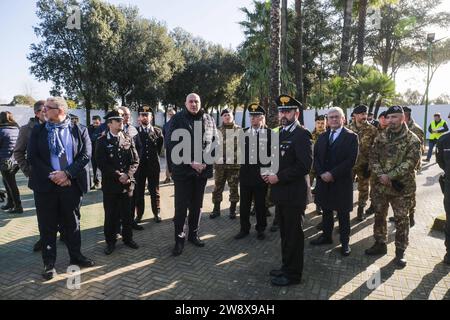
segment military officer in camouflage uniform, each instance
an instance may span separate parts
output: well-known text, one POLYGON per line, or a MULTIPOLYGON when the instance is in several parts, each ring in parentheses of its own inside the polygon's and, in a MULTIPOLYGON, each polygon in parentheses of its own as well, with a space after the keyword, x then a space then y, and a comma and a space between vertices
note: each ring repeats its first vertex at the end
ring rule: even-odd
MULTIPOLYGON (((358 179, 358 190, 359 194, 358 199, 358 209, 357 214, 359 222, 365 220, 364 209, 367 203, 369 196, 370 173, 369 168, 368 159, 370 150, 373 144, 373 142, 378 133, 376 128, 367 121, 367 115, 368 109, 364 104, 356 107, 353 112, 355 120, 347 127, 358 135, 359 147, 359 152, 357 160, 353 170, 358 179)), ((371 206, 368 210, 367 214, 371 213, 373 207, 371 206)))
POLYGON ((111 111, 105 118, 109 131, 97 140, 96 151, 95 155, 99 168, 102 173, 102 181, 103 201, 105 213, 104 233, 107 245, 104 252, 107 256, 113 253, 117 239, 117 231, 120 224, 122 225, 122 233, 124 244, 133 249, 138 249, 138 245, 133 240, 132 227, 133 215, 130 209, 131 200, 135 183, 134 175, 139 165, 139 157, 133 141, 129 136, 123 133, 123 118, 118 111, 111 111))
POLYGON ((218 163, 214 165, 215 173, 215 187, 212 196, 212 200, 214 204, 213 213, 209 216, 212 219, 219 217, 221 213, 220 205, 223 199, 223 190, 227 181, 230 189, 230 195, 229 200, 231 204, 230 207, 230 219, 236 219, 236 207, 239 200, 239 193, 238 189, 239 185, 239 172, 240 166, 237 160, 237 152, 238 146, 237 137, 236 139, 231 136, 227 138, 227 133, 236 133, 241 128, 235 124, 233 113, 228 109, 224 109, 221 113, 223 124, 219 129, 222 135, 223 149, 223 163, 218 163), (234 148, 232 150, 228 145, 231 145, 234 144, 234 148), (227 145, 228 147, 228 153, 233 152, 232 154, 227 154, 227 145))
POLYGON ((389 108, 386 113, 388 128, 376 137, 369 158, 370 169, 377 178, 374 188, 373 197, 373 203, 375 207, 375 217, 374 232, 375 244, 364 252, 368 255, 378 255, 387 253, 387 225, 386 220, 389 204, 391 205, 394 213, 396 229, 395 239, 396 253, 395 263, 400 267, 406 266, 406 261, 404 253, 408 245, 409 225, 408 214, 416 191, 415 170, 420 159, 421 153, 420 139, 410 131, 404 122, 405 118, 403 108, 399 106, 394 106, 389 108))

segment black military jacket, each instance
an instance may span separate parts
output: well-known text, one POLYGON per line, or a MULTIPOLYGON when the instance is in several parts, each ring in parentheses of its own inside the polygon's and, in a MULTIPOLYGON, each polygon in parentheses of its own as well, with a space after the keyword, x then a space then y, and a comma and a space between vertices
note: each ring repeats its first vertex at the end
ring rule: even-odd
POLYGON ((146 133, 142 126, 137 128, 138 134, 138 141, 136 142, 136 146, 138 151, 139 157, 141 164, 148 164, 155 165, 159 166, 159 157, 161 153, 164 144, 164 140, 161 129, 154 127, 152 131, 146 133))
POLYGON ((139 165, 139 157, 133 141, 129 136, 122 133, 119 134, 118 138, 115 137, 109 132, 97 140, 96 152, 95 155, 98 166, 102 173, 102 189, 104 193, 130 193, 133 191, 135 183, 134 175, 139 165), (132 182, 128 185, 124 185, 119 182, 119 175, 116 171, 127 174, 132 182))

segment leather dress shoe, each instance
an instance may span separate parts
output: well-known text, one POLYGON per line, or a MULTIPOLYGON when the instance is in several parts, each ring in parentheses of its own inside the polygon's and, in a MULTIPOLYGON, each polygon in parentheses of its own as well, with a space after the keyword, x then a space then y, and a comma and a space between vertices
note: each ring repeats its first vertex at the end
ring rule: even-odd
POLYGON ((205 247, 205 243, 198 238, 200 237, 192 237, 194 238, 190 238, 187 240, 196 246, 199 247, 205 247))
POLYGON ((75 259, 71 259, 70 264, 79 266, 81 268, 89 268, 94 266, 95 264, 93 260, 89 259, 88 258, 81 255, 81 256, 75 259))
POLYGON ((242 239, 248 236, 249 234, 249 232, 245 232, 241 231, 233 238, 237 240, 242 239))
POLYGON ((275 277, 279 277, 285 275, 285 274, 281 269, 279 270, 271 270, 269 274, 270 276, 275 277))
POLYGON ((33 248, 33 252, 38 252, 42 250, 42 242, 43 241, 39 240, 34 244, 33 248))
POLYGON ((142 222, 142 218, 144 217, 137 216, 135 219, 135 223, 138 224, 142 222))
POLYGON ((0 209, 5 211, 8 210, 12 209, 14 206, 11 204, 8 204, 1 206, 0 209))
POLYGON ((162 219, 159 213, 155 215, 154 216, 154 221, 157 223, 161 223, 162 221, 162 219))
POLYGON ((333 243, 332 239, 330 239, 322 235, 318 237, 320 238, 315 239, 310 242, 311 245, 324 245, 331 244, 333 243))
POLYGON ((22 207, 15 207, 17 208, 12 208, 8 211, 6 212, 9 214, 22 214, 24 212, 22 207))
POLYGON ((131 240, 132 241, 124 241, 124 244, 128 247, 132 249, 136 249, 135 250, 139 248, 139 246, 135 241, 131 240))
POLYGON ((265 239, 265 235, 264 232, 258 232, 257 237, 258 240, 264 240, 265 239))
POLYGON ((55 268, 53 264, 49 264, 44 266, 44 270, 42 275, 44 279, 48 281, 53 279, 57 274, 55 268))
POLYGON ((178 256, 182 254, 184 247, 184 242, 180 241, 177 241, 174 248, 172 252, 173 256, 178 256))
POLYGON ((132 224, 132 229, 137 231, 141 231, 144 230, 144 227, 140 225, 135 222, 132 224))
POLYGON ((108 244, 104 251, 104 252, 106 255, 110 255, 114 252, 115 248, 115 244, 108 244))
POLYGON ((351 249, 349 245, 342 245, 341 250, 341 254, 346 257, 350 255, 351 253, 351 249))
POLYGON ((299 284, 301 283, 301 280, 292 280, 290 279, 284 275, 281 276, 272 278, 271 283, 275 286, 287 286, 299 284))

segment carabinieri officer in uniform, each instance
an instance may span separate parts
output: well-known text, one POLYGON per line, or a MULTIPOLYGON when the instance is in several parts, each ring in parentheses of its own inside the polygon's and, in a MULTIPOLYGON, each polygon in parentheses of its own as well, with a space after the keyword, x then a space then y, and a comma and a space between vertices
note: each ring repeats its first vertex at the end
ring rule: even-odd
POLYGON ((133 216, 130 210, 131 198, 133 194, 135 183, 134 175, 139 165, 139 158, 134 144, 133 139, 123 133, 123 118, 118 111, 111 111, 105 118, 109 130, 105 135, 98 139, 96 149, 96 158, 98 166, 102 174, 102 181, 103 201, 105 213, 105 219, 104 230, 107 246, 104 251, 106 255, 112 254, 115 249, 115 245, 117 240, 117 232, 120 222, 122 225, 122 235, 124 244, 133 249, 139 249, 138 245, 133 241, 132 226, 133 220, 133 216))
POLYGON ((281 125, 279 140, 280 147, 279 164, 278 174, 263 177, 266 182, 272 186, 271 193, 272 201, 275 203, 279 221, 282 247, 282 266, 280 270, 271 270, 272 284, 276 286, 286 286, 300 283, 303 271, 304 237, 303 228, 305 211, 307 203, 307 182, 312 164, 312 136, 310 132, 303 128, 298 121, 300 113, 301 103, 288 95, 281 95, 277 102, 279 113, 279 117, 281 125))

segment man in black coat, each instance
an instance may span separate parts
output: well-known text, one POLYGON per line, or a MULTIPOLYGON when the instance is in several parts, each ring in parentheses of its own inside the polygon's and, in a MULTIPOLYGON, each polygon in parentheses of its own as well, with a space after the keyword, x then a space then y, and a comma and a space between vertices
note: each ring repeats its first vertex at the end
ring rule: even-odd
POLYGON ((95 263, 81 254, 80 217, 81 196, 89 190, 89 170, 88 166, 91 156, 91 142, 86 128, 71 124, 68 114, 68 107, 66 101, 61 97, 47 99, 44 109, 47 122, 35 126, 27 149, 27 155, 31 168, 31 173, 29 185, 34 192, 40 234, 43 248, 42 253, 44 264, 44 270, 43 277, 48 281, 56 275, 55 265, 56 259, 56 236, 59 222, 63 230, 70 257, 70 264, 82 267, 92 267, 95 263))
POLYGON ((241 143, 244 147, 242 153, 245 157, 245 161, 241 166, 239 178, 240 186, 240 231, 235 237, 236 240, 241 239, 248 236, 251 228, 250 215, 252 199, 255 198, 256 228, 258 240, 264 240, 265 236, 264 232, 267 226, 266 210, 267 211, 265 198, 267 194, 268 186, 262 177, 261 170, 265 167, 270 167, 270 164, 263 164, 261 160, 264 150, 270 151, 270 145, 271 130, 264 125, 266 111, 262 107, 253 102, 248 108, 251 120, 251 127, 244 129, 244 134, 241 143))
POLYGON ((312 134, 302 127, 298 121, 300 114, 301 103, 288 95, 281 95, 277 101, 281 126, 279 136, 279 168, 277 174, 268 175, 263 177, 266 182, 272 185, 271 194, 272 199, 275 204, 279 221, 282 249, 282 266, 280 270, 272 270, 269 274, 273 277, 271 283, 276 286, 286 286, 301 283, 303 269, 304 239, 303 227, 305 210, 308 202, 309 175, 312 163, 312 134))
POLYGON ((328 118, 328 123, 330 128, 324 133, 320 135, 314 149, 314 168, 317 174, 316 201, 323 210, 323 234, 318 238, 310 242, 313 245, 319 245, 332 244, 332 233, 334 226, 334 211, 337 211, 339 221, 340 239, 342 245, 341 252, 343 256, 348 256, 352 252, 349 245, 350 235, 350 213, 353 209, 353 188, 352 169, 356 162, 358 154, 358 136, 348 129, 344 127, 345 118, 343 110, 337 107, 329 109, 328 118))
POLYGON ((207 159, 208 155, 213 156, 211 149, 214 140, 218 138, 215 122, 209 114, 202 109, 200 97, 193 93, 187 96, 186 103, 186 109, 176 114, 172 119, 167 138, 167 155, 171 164, 172 176, 175 188, 175 215, 174 219, 175 235, 175 246, 173 252, 173 256, 178 256, 183 252, 186 235, 184 229, 188 208, 190 213, 188 218, 189 230, 188 241, 199 247, 205 247, 204 242, 200 240, 198 234, 205 188, 208 179, 213 177, 213 167, 214 159, 207 159))
POLYGON ((109 129, 108 132, 97 141, 95 157, 102 173, 102 181, 103 201, 105 213, 104 233, 105 235, 107 246, 104 252, 107 256, 113 253, 117 239, 117 231, 121 223, 123 241, 125 245, 133 249, 138 249, 138 245, 133 241, 132 226, 134 216, 130 209, 131 201, 135 184, 134 176, 139 164, 139 158, 132 138, 123 133, 123 118, 118 111, 111 111, 105 118, 109 129))
POLYGON ((446 214, 445 240, 446 252, 447 252, 444 258, 444 263, 450 265, 450 132, 440 137, 437 144, 437 150, 436 157, 438 165, 444 170, 445 176, 443 185, 444 199, 444 207, 446 214))
POLYGON ((150 194, 152 210, 156 224, 162 222, 160 215, 160 191, 159 186, 160 170, 160 156, 164 142, 164 140, 161 129, 152 126, 153 112, 149 106, 144 106, 139 109, 139 117, 141 124, 137 129, 138 133, 137 137, 138 141, 137 146, 140 162, 136 177, 135 203, 136 209, 136 224, 140 223, 143 217, 145 209, 145 186, 147 181, 148 189, 150 194))

